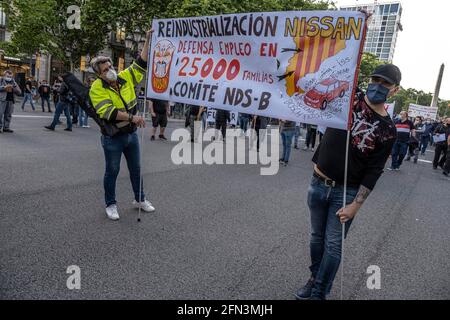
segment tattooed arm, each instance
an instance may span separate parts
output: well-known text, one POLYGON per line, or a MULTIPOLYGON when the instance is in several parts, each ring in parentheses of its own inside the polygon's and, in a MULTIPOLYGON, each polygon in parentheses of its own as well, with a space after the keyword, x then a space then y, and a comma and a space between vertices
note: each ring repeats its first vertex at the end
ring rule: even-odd
POLYGON ((354 202, 360 206, 362 205, 369 195, 371 191, 370 189, 369 189, 363 185, 361 185, 357 194, 354 200, 354 202))
POLYGON ((342 223, 344 223, 351 219, 353 219, 361 207, 364 202, 372 191, 363 185, 361 185, 357 194, 353 202, 345 207, 346 208, 342 208, 336 213, 342 223))

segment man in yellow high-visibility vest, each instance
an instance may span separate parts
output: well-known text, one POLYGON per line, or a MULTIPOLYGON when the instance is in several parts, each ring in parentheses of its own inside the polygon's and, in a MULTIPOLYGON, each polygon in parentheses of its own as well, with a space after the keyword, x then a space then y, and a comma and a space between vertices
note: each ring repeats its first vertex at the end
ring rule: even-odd
POLYGON ((141 208, 144 212, 151 212, 155 210, 150 201, 146 200, 143 189, 143 181, 140 185, 140 159, 139 140, 136 131, 138 127, 145 127, 145 119, 137 114, 137 106, 136 87, 145 78, 151 30, 147 35, 144 47, 139 58, 128 68, 117 74, 112 65, 112 60, 108 57, 100 56, 93 59, 90 66, 96 73, 98 78, 93 82, 89 93, 92 104, 100 118, 104 120, 107 125, 116 127, 119 132, 111 136, 103 129, 101 140, 104 151, 106 166, 104 180, 106 211, 108 218, 115 220, 119 219, 115 193, 117 176, 119 172, 122 154, 124 153, 127 163, 134 195, 133 205, 137 208, 141 208))

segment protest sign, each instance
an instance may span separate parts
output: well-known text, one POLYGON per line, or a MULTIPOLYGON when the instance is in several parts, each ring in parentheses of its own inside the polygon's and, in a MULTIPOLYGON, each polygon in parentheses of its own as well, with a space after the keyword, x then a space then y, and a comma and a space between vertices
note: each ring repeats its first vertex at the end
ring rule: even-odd
POLYGON ((420 116, 424 118, 425 119, 430 118, 431 120, 435 120, 437 115, 438 109, 438 107, 423 106, 421 105, 414 104, 410 104, 408 108, 408 116, 411 117, 415 117, 420 116))
POLYGON ((361 49, 365 33, 365 14, 354 11, 297 11, 289 12, 255 13, 154 20, 148 82, 148 97, 216 108, 343 129, 347 129, 350 116, 350 107, 361 49))

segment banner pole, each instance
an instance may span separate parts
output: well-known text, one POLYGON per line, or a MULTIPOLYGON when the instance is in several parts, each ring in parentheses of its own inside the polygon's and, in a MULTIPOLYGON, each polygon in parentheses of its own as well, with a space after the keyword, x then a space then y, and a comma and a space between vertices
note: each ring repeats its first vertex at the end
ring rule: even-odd
MULTIPOLYGON (((347 207, 346 206, 346 202, 347 198, 346 194, 347 190, 348 163, 348 158, 350 139, 350 135, 352 124, 352 118, 354 103, 359 71, 365 42, 368 24, 368 19, 371 17, 365 12, 361 12, 366 15, 365 20, 362 37, 360 45, 358 59, 357 63, 357 67, 355 71, 354 83, 351 97, 348 118, 347 134, 346 143, 345 159, 344 178, 343 203, 343 208, 347 207)), ((344 269, 344 252, 345 230, 345 223, 342 223, 341 238, 341 281, 340 296, 340 300, 343 300, 343 291, 344 269)))
MULTIPOLYGON (((346 206, 347 195, 346 197, 347 190, 347 186, 348 166, 348 156, 349 152, 350 136, 350 128, 347 132, 346 145, 345 158, 344 179, 343 201, 343 205, 344 209, 346 206)), ((345 229, 345 223, 342 223, 341 249, 341 284, 340 299, 343 300, 343 290, 344 270, 344 251, 345 229)))
MULTIPOLYGON (((142 112, 142 116, 145 122, 145 120, 147 104, 148 82, 148 75, 150 71, 149 68, 150 64, 151 48, 152 39, 150 39, 149 48, 147 58, 147 70, 144 79, 145 79, 144 86, 145 84, 144 97, 144 106, 142 112)), ((145 127, 141 129, 140 154, 139 156, 140 170, 139 193, 139 200, 141 200, 141 196, 143 185, 143 170, 142 161, 144 149, 144 141, 145 127)), ((141 206, 140 204, 139 209, 137 221, 141 223, 141 206)), ((153 23, 153 17, 152 19, 152 25, 153 23)))

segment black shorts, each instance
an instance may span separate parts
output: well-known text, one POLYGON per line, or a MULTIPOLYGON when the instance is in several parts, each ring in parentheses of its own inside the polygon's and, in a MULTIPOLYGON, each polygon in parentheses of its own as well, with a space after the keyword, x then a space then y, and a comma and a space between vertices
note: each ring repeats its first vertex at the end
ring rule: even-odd
POLYGON ((152 117, 152 124, 155 129, 156 127, 157 129, 158 125, 162 128, 165 128, 167 125, 168 120, 167 119, 167 115, 166 113, 162 114, 159 114, 157 112, 155 117, 152 117))

